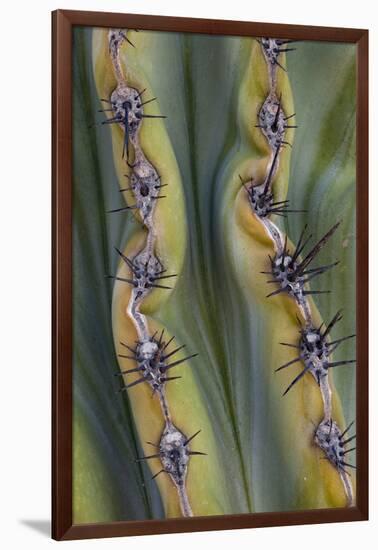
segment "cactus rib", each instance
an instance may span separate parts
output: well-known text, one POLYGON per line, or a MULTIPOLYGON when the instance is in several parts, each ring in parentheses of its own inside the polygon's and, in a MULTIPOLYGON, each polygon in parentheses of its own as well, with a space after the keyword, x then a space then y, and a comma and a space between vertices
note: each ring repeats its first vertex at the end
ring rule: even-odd
POLYGON ((171 350, 167 349, 173 338, 166 342, 164 338, 164 331, 151 333, 147 318, 141 311, 142 302, 154 288, 171 290, 173 287, 165 285, 165 280, 177 277, 177 274, 165 274, 167 270, 155 253, 157 236, 154 220, 154 213, 158 199, 166 198, 161 194, 161 188, 166 185, 151 162, 147 158, 140 143, 139 134, 144 118, 166 118, 162 115, 146 114, 143 107, 155 101, 156 97, 146 100, 141 99, 146 90, 139 90, 128 85, 120 58, 120 48, 124 42, 135 47, 128 37, 127 30, 111 29, 108 34, 109 50, 117 86, 107 101, 112 107, 105 111, 113 113, 103 124, 118 124, 124 134, 122 156, 131 170, 131 175, 127 175, 130 187, 120 191, 132 191, 136 203, 112 210, 111 213, 135 209, 139 214, 143 225, 147 231, 144 247, 131 259, 116 248, 132 278, 113 277, 132 286, 130 297, 127 307, 127 314, 134 324, 138 338, 135 349, 124 343, 133 356, 118 355, 119 357, 133 360, 138 364, 136 368, 120 372, 124 375, 139 375, 136 380, 126 383, 120 391, 132 388, 143 383, 148 383, 158 398, 164 420, 164 427, 158 447, 160 453, 143 458, 159 458, 162 466, 152 479, 164 472, 168 474, 177 490, 182 516, 192 516, 193 514, 185 484, 189 461, 192 454, 203 454, 199 452, 191 452, 188 444, 189 438, 173 424, 166 391, 166 384, 182 377, 168 375, 171 369, 195 357, 196 353, 170 363, 166 361, 180 351, 184 346, 171 350), (131 154, 130 145, 133 149, 133 161, 130 162, 131 154))
POLYGON ((300 355, 275 370, 279 371, 299 362, 303 363, 303 368, 284 391, 283 396, 307 373, 311 373, 319 386, 324 406, 324 417, 316 429, 314 441, 325 453, 325 458, 331 462, 337 470, 344 486, 348 504, 353 505, 353 488, 347 468, 353 466, 342 459, 346 451, 342 450, 346 442, 342 440, 341 431, 332 417, 332 392, 328 377, 329 369, 340 365, 353 364, 355 360, 332 362, 330 355, 341 342, 354 336, 348 336, 332 343, 326 339, 334 324, 341 319, 339 311, 322 333, 321 327, 316 328, 314 324, 309 296, 330 291, 324 290, 311 290, 308 283, 315 277, 336 266, 337 261, 329 265, 308 269, 314 259, 340 225, 339 221, 317 242, 302 259, 302 254, 311 237, 305 238, 306 226, 294 250, 288 246, 288 239, 270 217, 272 214, 284 216, 289 212, 288 201, 275 201, 272 189, 272 181, 279 165, 279 154, 284 143, 286 130, 297 127, 286 122, 295 115, 285 113, 282 107, 282 92, 277 98, 277 69, 287 70, 279 60, 281 53, 294 50, 281 47, 289 41, 270 38, 263 38, 258 40, 263 52, 268 69, 270 88, 268 95, 260 110, 256 127, 260 129, 267 141, 271 152, 265 180, 260 186, 252 186, 247 189, 250 205, 256 217, 263 226, 274 247, 275 257, 269 256, 272 280, 267 281, 280 286, 268 294, 268 298, 284 293, 289 294, 295 302, 304 321, 304 325, 301 329, 301 340, 296 344, 282 344, 300 349, 300 355))

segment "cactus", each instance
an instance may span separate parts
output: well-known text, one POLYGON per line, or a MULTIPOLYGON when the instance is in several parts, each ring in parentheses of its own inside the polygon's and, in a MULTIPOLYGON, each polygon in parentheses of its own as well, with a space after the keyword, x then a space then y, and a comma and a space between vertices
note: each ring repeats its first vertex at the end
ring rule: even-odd
MULTIPOLYGON (((249 110, 257 116, 255 127, 264 135, 266 147, 260 147, 261 136, 251 127, 245 138, 260 152, 258 160, 233 162, 230 167, 230 186, 233 190, 234 213, 225 229, 225 242, 236 266, 239 254, 234 243, 240 241, 250 257, 250 265, 245 270, 248 280, 244 283, 266 310, 271 333, 278 341, 272 342, 271 359, 268 364, 269 373, 282 371, 281 377, 285 382, 284 397, 295 385, 297 390, 290 401, 280 407, 283 432, 290 426, 294 470, 291 482, 297 486, 297 499, 302 507, 309 508, 352 505, 354 490, 349 469, 351 465, 343 459, 344 454, 350 452, 341 434, 340 424, 344 427, 344 420, 338 397, 331 380, 330 368, 355 363, 354 359, 332 361, 332 352, 344 341, 355 336, 350 335, 331 342, 328 337, 331 329, 341 318, 339 311, 325 328, 311 296, 330 292, 326 290, 315 290, 310 287, 310 281, 338 265, 338 261, 315 267, 312 263, 340 225, 336 223, 308 250, 311 236, 306 235, 306 225, 295 247, 290 243, 288 237, 277 224, 276 217, 285 217, 302 211, 292 208, 284 194, 287 188, 289 151, 287 133, 296 128, 294 111, 284 55, 293 48, 281 47, 291 41, 263 38, 252 48, 250 69, 246 76, 245 89, 241 91, 240 103, 248 109, 248 97, 242 97, 254 86, 260 98, 261 110, 256 109, 255 94, 249 110), (245 182, 238 171, 246 172, 246 162, 249 169, 256 176, 245 182), (301 479, 305 470, 312 472, 311 481, 303 483, 301 479), (264 295, 261 288, 266 283, 274 285, 272 290, 264 295), (260 172, 254 171, 254 163, 260 165, 260 172), (261 173, 261 166, 265 163, 265 173, 261 173), (276 362, 277 368, 272 368, 271 362, 276 362), (284 337, 280 339, 279 326, 284 337), (252 74, 256 82, 251 83, 252 74), (319 449, 326 455, 320 456, 319 449), (262 276, 269 276, 265 282, 262 276)), ((269 380, 268 388, 275 383, 269 380)))
MULTIPOLYGON (((353 415, 353 308, 339 312, 353 286, 353 209, 350 197, 354 182, 351 155, 355 129, 346 114, 353 103, 354 54, 349 46, 294 44, 278 39, 192 36, 119 29, 76 30, 75 35, 77 112, 84 113, 85 125, 77 117, 75 185, 75 214, 77 227, 86 230, 76 240, 77 266, 93 266, 84 279, 91 290, 92 302, 103 304, 103 327, 93 324, 91 346, 88 350, 88 329, 83 325, 74 363, 78 387, 75 439, 78 449, 74 486, 75 522, 238 513, 352 505, 355 491, 350 425, 353 415), (338 60, 336 97, 316 102, 304 78, 311 55, 320 55, 324 66, 316 65, 320 83, 338 60), (104 498, 98 505, 88 489, 91 477, 79 473, 91 469, 91 456, 98 446, 94 488, 98 493, 103 485, 104 498), (334 288, 337 275, 347 282, 345 293, 317 294, 334 288), (312 145, 327 130, 327 153, 318 152, 312 145), (84 170, 77 168, 86 153, 90 160, 84 170), (331 177, 333 162, 338 168, 335 185, 331 177), (321 190, 323 194, 312 202, 308 198, 321 190), (294 136, 307 131, 307 141, 294 136), (93 369, 86 368, 89 352, 93 369), (315 214, 322 202, 321 216, 315 214), (289 68, 285 56, 291 55, 289 68)), ((88 304, 79 294, 78 304, 88 304)))
POLYGON ((94 45, 99 47, 95 72, 99 95, 108 106, 104 111, 108 115, 101 123, 112 126, 113 153, 122 195, 127 205, 108 210, 113 215, 132 210, 143 227, 131 238, 124 251, 116 250, 121 259, 116 275, 109 275, 115 281, 113 291, 113 334, 122 376, 125 384, 119 391, 131 390, 130 398, 145 456, 136 460, 146 460, 151 467, 153 479, 157 478, 167 516, 189 516, 207 513, 226 513, 219 505, 220 496, 226 501, 224 485, 215 483, 217 469, 215 457, 211 464, 213 475, 209 476, 207 466, 199 464, 206 453, 190 447, 194 432, 200 446, 216 457, 217 453, 214 435, 188 363, 197 353, 184 354, 185 344, 177 344, 177 339, 155 317, 174 287, 175 280, 181 273, 186 243, 186 222, 179 170, 163 125, 154 119, 166 118, 157 111, 158 101, 156 97, 144 99, 152 90, 133 48, 135 41, 138 52, 144 48, 145 36, 129 38, 129 31, 111 29, 108 33, 98 30, 94 35, 94 45), (177 381, 185 378, 185 390, 190 398, 185 399, 177 381), (146 112, 145 105, 154 102, 154 113, 146 112), (149 452, 151 444, 156 447, 154 455, 149 452), (125 361, 131 368, 125 369, 125 361), (125 176, 128 183, 124 188, 125 176))

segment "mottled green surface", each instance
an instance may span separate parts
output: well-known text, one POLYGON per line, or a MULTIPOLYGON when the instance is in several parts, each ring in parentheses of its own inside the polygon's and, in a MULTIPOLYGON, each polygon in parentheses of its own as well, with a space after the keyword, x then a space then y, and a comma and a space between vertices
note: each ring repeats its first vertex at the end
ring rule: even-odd
MULTIPOLYGON (((146 69, 162 113, 168 115, 166 125, 181 172, 185 192, 189 241, 184 270, 171 297, 159 314, 159 320, 192 350, 200 354, 200 368, 195 370, 218 440, 224 474, 229 482, 229 497, 234 513, 295 508, 294 489, 285 482, 285 450, 274 436, 277 427, 273 415, 267 417, 263 378, 254 366, 263 364, 272 336, 264 330, 263 315, 246 303, 225 261, 219 207, 226 182, 221 169, 239 147, 236 123, 238 88, 247 60, 251 41, 246 39, 154 33, 157 42, 146 69)), ((137 226, 131 215, 108 216, 104 211, 121 204, 113 163, 109 128, 90 125, 102 120, 92 70, 90 29, 74 31, 74 450, 74 519, 76 523, 159 517, 163 515, 160 498, 148 468, 134 462, 140 451, 126 392, 116 395, 118 384, 113 375, 118 369, 113 346, 110 315, 112 284, 103 277, 116 271, 117 259, 113 246, 123 247, 137 226)), ((322 252, 319 262, 326 263, 339 259, 342 264, 323 277, 319 288, 333 289, 332 294, 318 299, 316 304, 327 322, 339 307, 344 309, 344 318, 334 331, 335 337, 355 332, 355 76, 354 45, 315 43, 298 43, 288 62, 298 125, 293 150, 288 197, 295 208, 306 208, 309 213, 290 216, 284 229, 295 242, 306 222, 316 237, 321 237, 336 220, 343 220, 342 227, 322 252)), ((355 404, 354 367, 341 367, 334 375, 347 421, 354 418, 355 404)), ((350 340, 336 351, 336 359, 353 358, 355 342, 350 340)))

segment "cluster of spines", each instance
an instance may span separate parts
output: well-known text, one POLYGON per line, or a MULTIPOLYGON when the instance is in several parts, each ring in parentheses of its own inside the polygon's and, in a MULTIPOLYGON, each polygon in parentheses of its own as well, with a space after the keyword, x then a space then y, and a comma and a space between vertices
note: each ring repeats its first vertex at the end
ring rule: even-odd
POLYGON ((342 433, 335 422, 331 419, 321 422, 317 428, 314 437, 315 441, 325 454, 324 458, 329 460, 337 469, 348 475, 350 474, 345 468, 356 468, 356 466, 350 463, 345 460, 346 455, 356 449, 356 447, 345 448, 346 446, 357 438, 355 434, 351 436, 347 436, 347 434, 354 422, 351 422, 342 433))
POLYGON ((268 63, 268 64, 272 65, 276 65, 286 72, 286 70, 280 62, 279 59, 282 53, 287 53, 295 50, 297 48, 291 48, 290 45, 295 41, 288 39, 279 39, 273 38, 263 37, 258 39, 257 39, 261 46, 268 63))
POLYGON ((101 122, 102 125, 116 124, 120 125, 124 132, 124 140, 122 157, 126 156, 129 161, 129 151, 130 139, 134 137, 138 130, 144 118, 166 118, 165 115, 148 114, 144 113, 144 106, 156 100, 156 96, 145 101, 142 100, 142 95, 147 91, 145 89, 139 92, 137 89, 126 86, 120 86, 112 92, 110 99, 102 99, 101 101, 108 104, 110 108, 98 110, 101 112, 111 112, 113 116, 101 122))
POLYGON ((131 259, 116 248, 117 252, 130 270, 132 278, 126 278, 110 275, 107 276, 107 278, 115 279, 126 283, 132 286, 136 291, 136 298, 138 299, 144 297, 151 289, 156 288, 168 290, 173 288, 161 283, 161 281, 165 282, 166 279, 177 277, 177 274, 166 274, 166 270, 160 260, 154 256, 148 255, 146 261, 141 261, 138 257, 131 259))
POLYGON ((136 341, 134 348, 123 342, 120 343, 133 355, 118 354, 120 358, 131 360, 137 363, 138 367, 115 374, 117 375, 125 375, 138 372, 142 377, 120 389, 121 391, 146 381, 150 384, 154 392, 161 389, 167 382, 181 378, 180 376, 171 377, 167 375, 168 371, 177 366, 188 361, 189 359, 194 358, 198 354, 192 354, 184 358, 175 360, 167 363, 168 359, 172 359, 178 352, 185 348, 185 344, 169 351, 168 348, 173 341, 175 337, 171 337, 168 341, 163 341, 164 332, 163 328, 158 338, 157 331, 146 341, 136 341))
MULTIPOLYGON (((287 71, 278 59, 282 53, 295 50, 287 46, 293 41, 280 39, 262 38, 257 40, 261 46, 269 69, 271 90, 260 110, 256 127, 260 128, 267 140, 274 154, 265 182, 258 187, 242 182, 247 191, 250 204, 255 214, 262 219, 273 214, 286 217, 287 213, 291 212, 288 201, 275 202, 271 187, 272 179, 276 169, 281 146, 293 145, 285 140, 285 130, 298 127, 287 122, 296 114, 286 115, 282 108, 281 96, 275 101, 275 72, 277 68, 287 71)), ((266 296, 269 298, 285 292, 293 297, 301 308, 309 295, 329 293, 329 290, 312 290, 309 286, 309 282, 336 266, 340 262, 314 267, 309 266, 334 233, 340 224, 338 221, 308 252, 304 252, 313 235, 306 236, 306 225, 293 252, 288 249, 286 235, 283 245, 274 258, 269 256, 271 271, 262 273, 272 276, 268 283, 279 286, 266 296)), ((310 316, 305 317, 305 326, 300 328, 300 340, 296 343, 280 343, 298 349, 298 356, 287 363, 278 367, 277 372, 299 362, 303 363, 304 367, 285 390, 283 396, 307 373, 311 373, 320 388, 327 379, 330 368, 355 363, 355 359, 333 361, 330 356, 341 343, 355 336, 350 335, 329 342, 329 335, 332 328, 342 317, 339 310, 326 327, 315 327, 310 316)), ((331 411, 325 411, 324 418, 315 431, 314 442, 325 452, 325 457, 341 472, 348 474, 345 468, 356 467, 344 460, 344 455, 355 449, 345 449, 345 445, 355 438, 354 435, 345 441, 344 437, 351 425, 343 433, 332 418, 331 411)), ((329 388, 328 381, 324 387, 329 388)))
MULTIPOLYGON (((126 42, 133 47, 135 47, 134 45, 127 35, 127 29, 110 29, 108 38, 109 44, 109 54, 115 57, 118 55, 119 49, 123 42, 126 42)), ((135 32, 139 32, 136 30, 135 28, 135 32)))
MULTIPOLYGON (((186 346, 182 345, 170 350, 174 337, 164 341, 164 328, 158 336, 158 331, 150 336, 144 337, 130 345, 120 341, 126 352, 118 355, 120 359, 132 360, 136 363, 136 367, 116 373, 116 376, 141 375, 136 380, 124 385, 119 393, 142 383, 147 383, 151 386, 153 394, 158 393, 165 425, 159 444, 152 444, 159 450, 156 454, 138 459, 160 458, 162 469, 152 479, 163 472, 168 473, 178 490, 181 508, 184 515, 192 515, 190 504, 186 493, 185 482, 189 460, 192 455, 206 455, 202 451, 191 451, 189 443, 200 431, 188 437, 172 423, 165 391, 165 384, 182 377, 170 375, 171 369, 194 358, 197 354, 192 354, 180 359, 173 358, 186 346)), ((153 226, 152 215, 157 200, 165 198, 159 191, 168 184, 161 183, 161 177, 145 156, 138 141, 138 135, 143 119, 167 118, 163 115, 149 114, 144 113, 144 107, 158 98, 143 99, 146 89, 140 91, 128 86, 122 72, 119 57, 119 48, 125 42, 135 47, 128 37, 125 29, 111 29, 108 36, 109 50, 118 84, 109 98, 100 99, 109 106, 99 112, 112 113, 110 117, 100 123, 104 125, 117 125, 122 129, 124 136, 123 141, 122 156, 132 173, 124 175, 130 180, 128 186, 119 190, 123 192, 133 192, 135 204, 124 206, 110 210, 109 214, 131 210, 137 210, 149 233, 153 226), (131 162, 130 143, 134 149, 134 158, 131 162)), ((152 249, 147 249, 147 244, 145 249, 132 259, 116 248, 117 252, 130 272, 130 277, 122 277, 111 275, 106 276, 132 285, 131 302, 138 303, 153 289, 173 289, 165 284, 165 280, 177 277, 177 274, 167 274, 167 270, 152 249)), ((148 335, 147 322, 145 328, 148 335)))
POLYGON ((184 486, 188 463, 191 456, 206 456, 206 453, 199 451, 195 451, 191 449, 190 442, 199 434, 201 430, 199 430, 189 437, 186 436, 171 423, 166 428, 158 444, 147 442, 157 450, 154 454, 138 458, 137 461, 141 461, 159 458, 163 467, 153 476, 152 480, 162 473, 166 473, 170 474, 176 485, 180 487, 184 486))
POLYGON ((287 217, 287 213, 304 212, 303 210, 294 210, 289 208, 289 200, 279 201, 275 201, 271 188, 273 176, 277 167, 278 158, 281 146, 279 143, 276 147, 269 171, 262 185, 253 185, 253 180, 249 180, 248 182, 244 182, 239 173, 239 177, 241 182, 246 191, 251 206, 253 210, 258 217, 263 218, 273 214, 284 217, 287 217))
POLYGON ((340 224, 338 221, 308 252, 302 260, 301 256, 312 237, 310 234, 305 240, 307 226, 305 226, 302 232, 294 251, 290 252, 287 245, 287 236, 285 239, 282 251, 276 254, 275 258, 269 257, 271 268, 271 272, 265 272, 274 278, 267 283, 274 283, 279 285, 279 288, 267 295, 267 297, 273 296, 282 292, 287 292, 300 301, 304 296, 331 292, 327 290, 311 290, 308 286, 309 281, 336 266, 340 262, 336 261, 330 264, 313 268, 308 268, 315 258, 328 241, 340 224))
POLYGON ((285 140, 286 132, 288 130, 297 128, 297 125, 290 124, 290 120, 294 117, 295 113, 286 116, 282 108, 282 98, 281 94, 277 102, 275 94, 272 94, 267 97, 259 112, 258 119, 258 124, 255 125, 256 128, 260 128, 268 141, 271 147, 275 148, 287 145, 292 146, 292 144, 285 140))
POLYGON ((355 337, 354 334, 343 337, 333 341, 328 340, 330 332, 335 324, 343 318, 339 310, 323 330, 323 324, 318 327, 309 324, 300 328, 300 338, 297 344, 280 342, 281 345, 292 347, 298 349, 298 356, 292 360, 276 369, 277 372, 299 362, 304 363, 304 368, 293 380, 283 394, 285 396, 288 392, 303 376, 307 372, 311 373, 320 387, 322 379, 328 376, 329 369, 336 367, 355 363, 355 359, 350 359, 335 361, 331 360, 331 355, 342 342, 355 337))

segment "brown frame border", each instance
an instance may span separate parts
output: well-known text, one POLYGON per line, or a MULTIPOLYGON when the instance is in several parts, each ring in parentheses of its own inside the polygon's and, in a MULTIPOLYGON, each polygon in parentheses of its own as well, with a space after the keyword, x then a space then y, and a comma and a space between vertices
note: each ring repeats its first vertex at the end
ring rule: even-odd
POLYGON ((80 11, 58 10, 52 13, 52 268, 53 285, 52 298, 52 482, 52 537, 57 540, 66 540, 133 535, 275 526, 364 520, 368 520, 368 34, 368 30, 200 19, 80 11), (357 289, 357 430, 359 442, 357 449, 357 493, 356 506, 348 509, 330 509, 204 517, 73 525, 72 516, 72 271, 72 210, 71 206, 72 130, 71 70, 72 62, 72 29, 74 25, 89 26, 141 28, 151 30, 246 36, 278 36, 284 38, 347 42, 357 44, 357 289))

